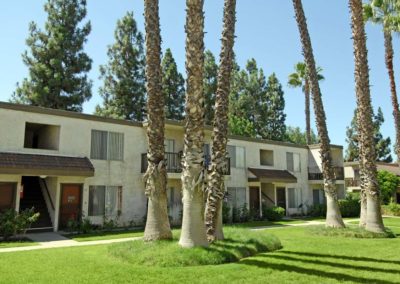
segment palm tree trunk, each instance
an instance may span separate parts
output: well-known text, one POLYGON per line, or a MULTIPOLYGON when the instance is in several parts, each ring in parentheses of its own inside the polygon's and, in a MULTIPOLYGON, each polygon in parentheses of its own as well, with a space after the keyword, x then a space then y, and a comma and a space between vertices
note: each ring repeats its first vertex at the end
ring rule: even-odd
POLYGON ((167 198, 166 189, 167 177, 166 168, 164 160, 164 97, 162 93, 161 80, 161 46, 160 48, 161 40, 159 23, 158 0, 145 0, 145 18, 146 40, 146 66, 148 105, 148 119, 147 134, 149 147, 147 155, 148 163, 148 167, 144 176, 145 186, 145 192, 148 199, 148 208, 146 225, 144 235, 144 240, 149 241, 164 239, 172 239, 172 235, 169 222, 167 207, 167 198))
POLYGON ((362 0, 349 0, 351 12, 352 28, 354 54, 355 62, 355 73, 356 93, 358 110, 357 115, 357 123, 359 132, 360 156, 361 169, 363 169, 364 181, 367 203, 366 230, 377 232, 384 232, 384 229, 380 206, 380 190, 377 181, 377 172, 375 158, 375 148, 373 136, 372 109, 369 84, 369 71, 367 53, 365 29, 364 30, 362 0))
POLYGON ((305 79, 304 89, 305 99, 305 108, 306 126, 306 141, 307 145, 310 145, 311 143, 311 135, 310 116, 310 93, 308 79, 305 79))
POLYGON ((226 168, 226 153, 228 129, 228 115, 229 97, 233 57, 233 52, 235 25, 235 14, 236 0, 225 0, 224 13, 224 25, 222 35, 222 43, 219 68, 218 73, 218 82, 216 94, 214 123, 213 136, 211 167, 210 174, 208 175, 207 194, 206 219, 207 237, 209 242, 213 242, 217 239, 223 239, 222 222, 217 222, 222 220, 221 212, 222 200, 225 190, 223 170, 226 168), (217 225, 219 230, 217 235, 217 225))
POLYGON ((320 140, 320 151, 324 181, 324 189, 327 201, 327 205, 326 226, 331 227, 336 227, 340 228, 344 226, 338 203, 337 192, 331 158, 330 142, 327 129, 325 113, 321 96, 318 79, 318 75, 314 58, 311 41, 308 31, 306 20, 301 0, 293 0, 294 8, 303 48, 303 53, 308 72, 309 83, 314 105, 314 110, 316 118, 316 123, 320 140))
POLYGON ((396 87, 394 71, 393 62, 393 58, 394 54, 392 42, 392 36, 391 31, 384 30, 385 55, 385 60, 390 82, 391 96, 393 111, 394 120, 396 135, 396 145, 395 150, 397 157, 397 161, 400 162, 400 129, 399 131, 400 123, 399 105, 398 103, 396 87))
POLYGON ((184 140, 184 147, 182 159, 182 165, 183 169, 181 178, 182 182, 183 202, 183 217, 181 234, 179 244, 183 247, 208 246, 204 221, 204 153, 203 149, 204 143, 204 104, 203 81, 204 51, 204 44, 203 40, 204 36, 204 23, 203 6, 204 0, 186 0, 187 9, 186 24, 186 67, 187 77, 185 131, 184 140))

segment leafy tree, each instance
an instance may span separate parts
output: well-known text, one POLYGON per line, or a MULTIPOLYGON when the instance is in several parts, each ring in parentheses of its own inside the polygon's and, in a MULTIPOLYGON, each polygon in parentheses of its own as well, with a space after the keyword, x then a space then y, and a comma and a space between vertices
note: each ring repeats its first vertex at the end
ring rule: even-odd
POLYGON ((396 175, 390 172, 386 171, 381 171, 380 169, 377 174, 377 179, 381 192, 381 198, 383 202, 383 203, 387 204, 390 202, 398 188, 400 184, 400 178, 396 175))
POLYGON ((304 132, 299 128, 301 127, 295 127, 289 126, 287 127, 286 128, 285 141, 286 141, 297 144, 304 145, 316 144, 318 143, 318 139, 316 135, 312 129, 311 128, 311 133, 309 143, 307 143, 307 133, 305 130, 304 132))
POLYGON ((91 98, 91 90, 92 82, 88 79, 87 74, 90 70, 92 61, 87 54, 83 51, 84 45, 91 30, 90 22, 82 24, 82 20, 87 16, 86 0, 48 0, 44 7, 47 17, 44 30, 39 29, 36 23, 31 22, 29 28, 30 35, 25 42, 30 50, 26 51, 22 56, 24 64, 29 68, 29 76, 23 80, 21 84, 18 83, 11 100, 18 103, 28 104, 38 106, 82 112, 82 104, 91 98))
POLYGON ((215 57, 210 50, 206 50, 204 56, 204 62, 203 85, 205 100, 205 123, 208 125, 212 125, 213 123, 215 109, 214 104, 215 106, 215 97, 217 89, 218 70, 218 66, 216 62, 215 57))
POLYGON ((250 137, 256 137, 256 133, 254 125, 251 121, 245 118, 236 116, 231 114, 230 113, 228 123, 230 134, 243 136, 250 137))
POLYGON ((116 29, 114 33, 115 43, 108 47, 107 55, 109 59, 106 65, 100 66, 100 79, 103 79, 103 86, 98 90, 103 100, 103 106, 97 106, 95 111, 97 115, 139 121, 143 121, 145 118, 146 93, 145 86, 145 58, 143 44, 143 35, 138 29, 132 12, 128 12, 123 18, 117 21, 116 29))
POLYGON ((165 100, 165 114, 167 119, 178 120, 182 120, 184 117, 185 90, 184 83, 184 79, 181 73, 178 72, 176 63, 174 58, 170 49, 168 48, 166 51, 162 61, 162 71, 163 75, 162 82, 162 88, 165 100))
POLYGON ((285 122, 286 116, 284 112, 285 102, 284 97, 284 93, 282 87, 274 72, 268 79, 265 96, 265 102, 261 96, 259 103, 258 101, 256 105, 256 111, 258 107, 259 118, 257 122, 257 129, 259 136, 265 139, 275 140, 279 141, 283 141, 285 136, 286 128, 285 122))
MULTIPOLYGON (((390 137, 384 138, 380 130, 381 127, 384 122, 384 118, 383 113, 380 107, 379 107, 376 115, 373 115, 374 139, 375 151, 376 157, 376 161, 386 162, 391 163, 392 159, 390 147, 391 141, 390 137)), ((351 122, 351 125, 346 128, 346 142, 349 144, 346 150, 345 161, 360 161, 359 152, 359 133, 357 125, 356 109, 354 112, 354 116, 351 122)))

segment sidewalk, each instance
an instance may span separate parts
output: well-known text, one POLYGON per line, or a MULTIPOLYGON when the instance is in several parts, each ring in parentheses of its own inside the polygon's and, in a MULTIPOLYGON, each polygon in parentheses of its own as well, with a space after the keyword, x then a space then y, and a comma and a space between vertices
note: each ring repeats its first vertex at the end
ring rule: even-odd
POLYGON ((116 239, 106 240, 102 240, 82 242, 78 242, 67 238, 57 233, 52 232, 50 233, 45 233, 27 234, 26 237, 40 244, 33 246, 18 247, 6 248, 0 249, 0 253, 10 252, 25 251, 53 248, 54 248, 85 246, 95 245, 108 244, 122 242, 137 240, 141 239, 143 237, 136 237, 116 239))

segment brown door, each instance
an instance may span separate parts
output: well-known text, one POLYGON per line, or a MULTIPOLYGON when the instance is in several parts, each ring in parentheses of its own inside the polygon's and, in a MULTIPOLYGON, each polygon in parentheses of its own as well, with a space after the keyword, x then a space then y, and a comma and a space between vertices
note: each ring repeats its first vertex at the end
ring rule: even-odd
POLYGON ((254 211, 256 211, 260 209, 260 202, 259 187, 250 187, 250 209, 254 211))
POLYGON ((0 183, 0 211, 8 209, 15 208, 15 194, 16 184, 14 183, 0 183))
POLYGON ((279 187, 276 189, 277 197, 277 206, 284 208, 286 211, 286 192, 285 188, 279 187))
POLYGON ((60 221, 59 228, 65 228, 70 220, 74 221, 78 221, 80 217, 81 209, 82 189, 82 185, 78 184, 63 184, 62 187, 61 193, 60 216, 60 221))

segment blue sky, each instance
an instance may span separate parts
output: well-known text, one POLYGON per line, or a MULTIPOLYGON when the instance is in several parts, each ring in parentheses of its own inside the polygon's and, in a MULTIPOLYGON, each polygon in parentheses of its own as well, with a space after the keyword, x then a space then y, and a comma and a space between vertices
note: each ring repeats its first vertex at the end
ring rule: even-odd
MULTIPOLYGON (((235 50, 239 64, 243 67, 249 58, 255 58, 267 75, 275 71, 284 88, 286 103, 287 125, 304 127, 304 102, 301 90, 287 88, 287 75, 292 72, 295 63, 302 60, 300 43, 291 0, 237 0, 237 22, 235 50)), ((329 133, 332 143, 345 145, 345 128, 350 123, 355 105, 354 80, 353 72, 354 66, 353 59, 348 0, 303 0, 317 64, 324 69, 323 73, 326 79, 321 85, 326 113, 329 133)), ((2 44, 0 46, 0 101, 8 101, 15 88, 15 84, 27 76, 27 69, 22 62, 21 55, 26 48, 25 41, 28 35, 28 26, 30 21, 36 21, 41 28, 46 18, 43 8, 44 0, 14 0, 4 2, 0 11, 0 35, 2 44)), ((93 98, 84 105, 84 113, 92 113, 96 104, 101 102, 97 91, 101 83, 98 79, 100 65, 106 62, 107 45, 113 43, 113 33, 117 19, 121 17, 128 11, 133 11, 139 26, 143 32, 143 0, 88 0, 88 19, 92 24, 92 30, 85 49, 93 60, 93 67, 89 77, 93 80, 93 98)), ((384 63, 383 37, 380 27, 368 24, 367 28, 372 98, 374 107, 382 107, 386 120, 382 128, 383 135, 392 137, 392 144, 395 138, 390 99, 389 84, 384 63)), ((184 46, 185 0, 160 0, 160 9, 163 49, 170 47, 178 64, 180 72, 184 73, 184 46)), ((205 0, 205 44, 215 55, 219 55, 223 0, 205 0)), ((396 78, 399 73, 400 55, 395 54, 396 78)), ((395 35, 394 40, 395 52, 399 49, 399 38, 395 35)))

